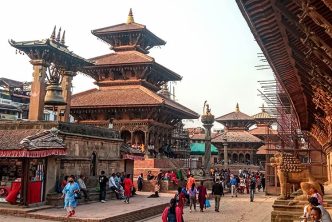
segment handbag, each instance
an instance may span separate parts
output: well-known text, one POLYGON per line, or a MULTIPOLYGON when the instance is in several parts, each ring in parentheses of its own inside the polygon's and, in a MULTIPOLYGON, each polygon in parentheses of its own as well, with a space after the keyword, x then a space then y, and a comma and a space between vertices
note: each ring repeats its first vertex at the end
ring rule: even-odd
POLYGON ((212 207, 211 206, 210 201, 207 199, 206 198, 205 203, 206 208, 212 207))

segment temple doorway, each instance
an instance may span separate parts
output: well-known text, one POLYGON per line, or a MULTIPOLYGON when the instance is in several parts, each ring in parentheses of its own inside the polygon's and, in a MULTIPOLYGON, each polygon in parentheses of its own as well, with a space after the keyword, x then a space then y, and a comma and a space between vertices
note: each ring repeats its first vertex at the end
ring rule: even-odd
POLYGON ((127 130, 123 130, 122 132, 121 130, 121 139, 125 140, 124 141, 124 143, 130 143, 131 141, 131 132, 127 130))
POLYGON ((133 145, 138 146, 143 145, 141 144, 145 144, 145 133, 143 131, 139 130, 138 131, 134 131, 133 136, 133 145))
POLYGON ((239 163, 244 163, 245 158, 244 160, 244 154, 240 153, 239 156, 239 163))
POLYGON ((250 164, 250 154, 245 154, 245 159, 247 164, 250 164))
POLYGON ((233 153, 232 156, 232 161, 233 163, 237 163, 238 161, 238 155, 235 153, 233 153))

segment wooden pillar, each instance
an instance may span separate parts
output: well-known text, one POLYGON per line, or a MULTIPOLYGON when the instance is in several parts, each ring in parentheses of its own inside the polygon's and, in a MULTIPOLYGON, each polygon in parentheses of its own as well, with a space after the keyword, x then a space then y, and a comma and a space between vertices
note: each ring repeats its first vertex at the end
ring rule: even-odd
POLYGON ((31 91, 29 109, 29 120, 37 121, 39 120, 43 120, 44 108, 44 102, 46 90, 45 78, 46 76, 46 69, 48 65, 44 60, 31 60, 30 62, 33 66, 33 79, 31 87, 31 91))
POLYGON ((22 170, 21 187, 21 195, 22 205, 26 206, 28 205, 28 201, 27 198, 28 194, 29 174, 29 159, 25 158, 22 158, 22 170))
POLYGON ((149 142, 148 143, 149 137, 148 139, 149 135, 149 134, 146 130, 144 133, 145 136, 144 141, 145 150, 144 151, 147 155, 148 151, 147 152, 148 148, 149 142))
POLYGON ((71 92, 72 86, 72 82, 74 75, 75 77, 75 72, 70 71, 66 71, 61 75, 63 75, 62 78, 61 86, 62 90, 62 95, 64 99, 64 100, 67 104, 64 106, 60 106, 59 105, 57 114, 58 116, 58 120, 62 121, 63 122, 69 122, 70 120, 70 110, 72 91, 71 92))
POLYGON ((255 151, 251 150, 250 155, 250 163, 253 164, 254 164, 254 152, 255 151))

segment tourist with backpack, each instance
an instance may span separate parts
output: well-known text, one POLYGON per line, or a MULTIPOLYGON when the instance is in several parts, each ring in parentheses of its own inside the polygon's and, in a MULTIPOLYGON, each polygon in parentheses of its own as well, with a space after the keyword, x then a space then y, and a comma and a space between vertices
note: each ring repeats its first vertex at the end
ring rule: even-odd
POLYGON ((254 195, 256 187, 256 180, 254 176, 252 176, 250 180, 250 186, 249 184, 250 188, 250 202, 253 202, 254 198, 254 195))
POLYGON ((177 206, 176 199, 172 198, 170 202, 170 206, 165 208, 162 214, 162 222, 183 222, 182 219, 182 213, 180 207, 177 206))

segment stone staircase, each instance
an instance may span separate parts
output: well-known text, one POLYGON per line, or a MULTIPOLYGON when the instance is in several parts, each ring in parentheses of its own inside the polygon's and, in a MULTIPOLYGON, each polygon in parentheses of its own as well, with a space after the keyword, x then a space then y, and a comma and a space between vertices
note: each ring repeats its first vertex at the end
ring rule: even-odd
MULTIPOLYGON (((84 200, 84 196, 82 191, 81 193, 82 197, 83 198, 78 200, 78 204, 87 204, 92 203, 99 202, 99 196, 100 192, 96 189, 98 188, 89 188, 88 190, 88 194, 89 200, 87 201, 84 200)), ((63 207, 63 199, 60 198, 62 194, 57 193, 53 192, 55 193, 48 193, 47 197, 46 198, 46 203, 49 205, 57 207, 63 207)), ((107 199, 109 200, 116 199, 116 196, 114 192, 109 190, 107 190, 106 193, 106 201, 107 199)))
MULTIPOLYGON (((301 221, 300 217, 303 215, 303 212, 304 206, 309 203, 307 201, 303 201, 299 202, 294 205, 290 205, 288 204, 292 201, 290 200, 280 200, 276 199, 273 205, 273 210, 271 214, 271 222, 295 222, 301 221)), ((325 186, 324 204, 324 208, 332 215, 332 186, 325 186)))

